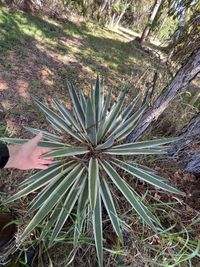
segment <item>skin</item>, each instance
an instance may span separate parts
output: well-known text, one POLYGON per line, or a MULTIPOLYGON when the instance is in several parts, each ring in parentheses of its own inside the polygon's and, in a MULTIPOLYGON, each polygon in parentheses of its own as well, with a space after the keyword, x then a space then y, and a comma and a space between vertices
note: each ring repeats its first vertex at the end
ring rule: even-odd
POLYGON ((22 145, 14 145, 8 146, 10 156, 8 161, 5 167, 3 168, 14 168, 22 170, 37 169, 47 169, 49 165, 53 163, 53 159, 51 158, 43 158, 42 156, 46 153, 51 151, 51 150, 47 148, 43 148, 38 146, 38 142, 43 138, 42 133, 39 133, 38 135, 22 145))

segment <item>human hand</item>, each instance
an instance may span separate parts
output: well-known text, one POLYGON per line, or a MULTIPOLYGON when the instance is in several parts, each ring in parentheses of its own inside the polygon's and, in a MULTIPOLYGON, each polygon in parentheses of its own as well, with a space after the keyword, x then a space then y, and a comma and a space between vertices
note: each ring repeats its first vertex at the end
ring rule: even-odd
POLYGON ((42 155, 50 151, 52 151, 51 150, 47 148, 43 148, 38 146, 38 142, 43 138, 42 133, 39 133, 38 135, 22 145, 18 145, 8 146, 10 156, 8 161, 5 167, 3 168, 14 168, 22 170, 35 169, 47 169, 49 165, 53 162, 53 158, 42 158, 42 155))

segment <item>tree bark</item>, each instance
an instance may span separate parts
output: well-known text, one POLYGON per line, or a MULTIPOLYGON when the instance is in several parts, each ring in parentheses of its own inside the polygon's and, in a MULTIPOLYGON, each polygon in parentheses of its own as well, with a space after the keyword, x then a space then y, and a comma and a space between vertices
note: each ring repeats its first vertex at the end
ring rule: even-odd
POLYGON ((200 151, 198 151, 198 152, 188 156, 185 160, 187 162, 186 169, 188 172, 199 176, 200 174, 200 151))
POLYGON ((154 4, 152 8, 152 10, 149 17, 148 22, 144 30, 140 39, 140 43, 142 44, 146 39, 149 35, 151 27, 156 16, 158 12, 160 6, 162 2, 162 0, 155 0, 154 4))
POLYGON ((139 138, 150 125, 153 121, 157 120, 157 119, 161 113, 165 110, 174 98, 179 94, 184 91, 187 85, 195 78, 198 73, 200 73, 200 48, 198 48, 191 54, 182 66, 178 71, 175 76, 164 89, 160 96, 157 98, 152 107, 149 108, 146 112, 137 126, 127 138, 127 142, 132 142, 139 138))
POLYGON ((177 142, 172 143, 168 151, 169 156, 172 156, 177 158, 181 164, 185 167, 187 171, 195 175, 196 175, 200 174, 200 146, 196 145, 192 147, 190 145, 200 140, 200 113, 198 113, 190 122, 188 125, 184 127, 178 136, 179 136, 179 140, 175 141, 177 142))
POLYGON ((115 21, 115 25, 117 28, 119 24, 126 11, 130 5, 131 4, 126 2, 126 4, 125 4, 123 9, 119 16, 118 17, 116 23, 115 21))
POLYGON ((190 122, 189 124, 182 129, 178 136, 179 136, 179 140, 176 140, 178 141, 172 143, 168 151, 168 154, 172 156, 174 156, 178 155, 187 148, 190 144, 194 142, 195 140, 200 139, 200 113, 198 113, 190 122))
POLYGON ((99 7, 98 12, 99 16, 101 16, 108 3, 108 0, 105 0, 101 1, 101 4, 99 4, 99 7))
POLYGON ((41 8, 42 6, 41 0, 24 0, 23 4, 24 6, 23 8, 25 12, 32 13, 33 13, 39 9, 37 8, 41 8))

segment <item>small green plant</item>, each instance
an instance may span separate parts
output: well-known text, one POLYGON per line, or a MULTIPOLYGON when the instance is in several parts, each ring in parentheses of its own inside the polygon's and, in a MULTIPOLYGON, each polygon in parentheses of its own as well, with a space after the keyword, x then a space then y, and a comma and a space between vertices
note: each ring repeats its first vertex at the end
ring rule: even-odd
MULTIPOLYGON (((53 99, 57 112, 50 109, 34 97, 37 106, 42 110, 53 127, 58 131, 58 135, 27 127, 28 130, 35 134, 42 132, 45 140, 40 142, 39 146, 48 147, 53 150, 44 156, 60 159, 58 163, 51 166, 46 170, 39 171, 23 181, 18 192, 9 198, 7 203, 14 201, 40 189, 39 193, 33 199, 27 213, 36 213, 21 235, 22 240, 35 228, 43 222, 43 226, 40 239, 49 234, 49 244, 52 245, 69 217, 76 213, 74 224, 74 246, 76 248, 81 235, 90 225, 92 220, 94 238, 98 257, 99 266, 103 266, 103 242, 102 219, 102 203, 108 214, 114 230, 120 241, 123 242, 123 238, 120 221, 113 197, 112 186, 115 185, 121 192, 145 223, 156 231, 162 228, 158 220, 143 203, 140 196, 120 175, 123 171, 152 185, 172 193, 181 194, 181 192, 169 185, 165 179, 157 175, 153 170, 128 160, 129 156, 156 154, 166 154, 166 145, 175 139, 167 138, 157 140, 145 141, 123 144, 124 140, 130 133, 144 112, 147 105, 145 100, 136 112, 132 112, 139 103, 140 97, 138 96, 127 106, 123 108, 124 102, 128 87, 124 86, 115 102, 113 103, 111 89, 105 97, 102 81, 97 76, 96 85, 86 97, 80 89, 79 96, 72 82, 68 82, 68 88, 73 105, 73 111, 68 110, 58 98, 53 99), (66 143, 65 138, 66 133, 73 137, 73 145, 66 143)), ((3 138, 4 142, 15 143, 22 143, 28 141, 24 139, 3 138)))

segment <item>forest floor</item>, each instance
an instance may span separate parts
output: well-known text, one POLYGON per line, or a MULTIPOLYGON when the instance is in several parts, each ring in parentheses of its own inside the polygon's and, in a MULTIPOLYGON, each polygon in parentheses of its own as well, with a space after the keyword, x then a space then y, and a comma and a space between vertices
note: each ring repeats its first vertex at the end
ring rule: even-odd
MULTIPOLYGON (((140 92, 144 95, 151 82, 156 70, 158 77, 152 102, 170 80, 175 71, 175 67, 170 67, 163 61, 164 55, 159 56, 152 47, 156 48, 157 43, 148 44, 148 50, 144 50, 137 46, 133 41, 135 33, 123 28, 117 30, 104 28, 82 19, 75 19, 71 15, 69 20, 62 23, 42 17, 32 16, 0 6, 0 136, 31 137, 22 126, 27 126, 44 129, 49 127, 44 118, 35 106, 31 98, 31 94, 51 105, 53 96, 58 96, 69 106, 69 99, 66 87, 66 79, 71 79, 87 94, 91 81, 94 81, 98 72, 104 79, 106 88, 113 87, 113 95, 117 96, 119 91, 126 81, 130 86, 127 102, 140 92)), ((162 193, 138 182, 132 186, 151 195, 149 202, 150 207, 160 218, 167 230, 158 234, 154 234, 145 226, 140 223, 128 204, 126 206, 120 195, 122 219, 130 225, 129 231, 125 231, 125 243, 123 247, 116 243, 110 226, 105 224, 106 240, 105 244, 107 248, 105 266, 133 266, 137 267, 150 266, 178 266, 182 267, 195 266, 200 266, 200 231, 198 218, 200 209, 200 183, 199 178, 186 173, 174 159, 163 159, 152 157, 147 158, 143 157, 138 160, 155 169, 186 194, 182 199, 172 195, 162 193)), ((188 88, 186 92, 177 98, 145 135, 151 138, 176 135, 181 128, 198 112, 200 104, 190 105, 191 100, 199 89, 199 82, 195 81, 188 88)), ((15 190, 17 184, 28 174, 25 172, 4 170, 0 184, 0 191, 3 196, 15 190)), ((72 266, 97 266, 92 244, 89 248, 84 246, 79 250, 72 266)), ((65 256, 71 246, 67 242, 59 243, 49 252, 55 267, 65 267, 65 256)), ((23 214, 22 207, 17 210, 23 214)))

